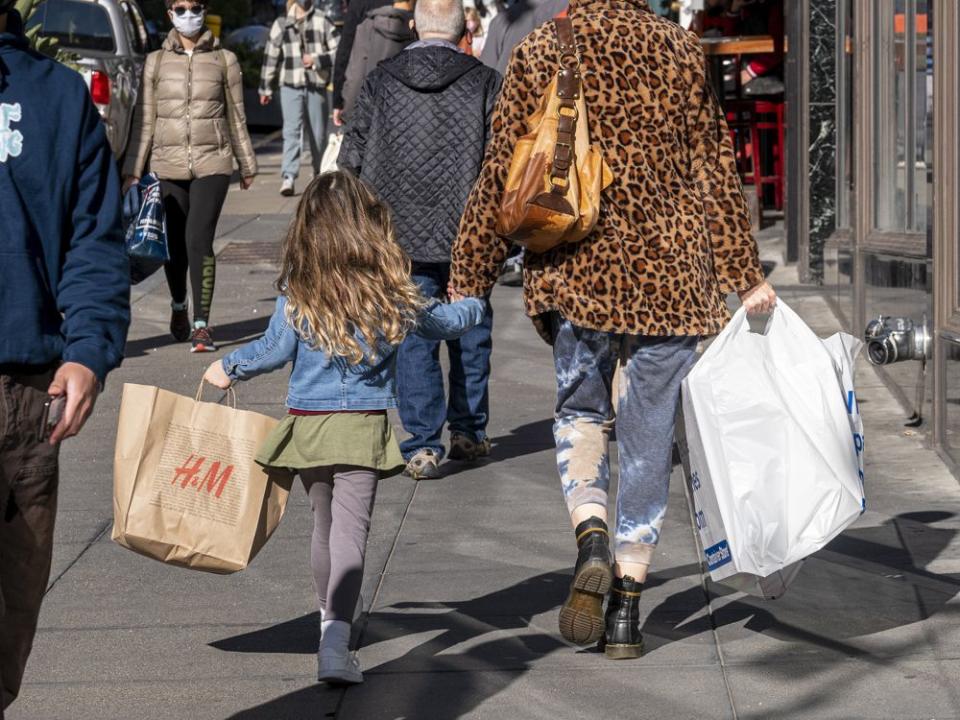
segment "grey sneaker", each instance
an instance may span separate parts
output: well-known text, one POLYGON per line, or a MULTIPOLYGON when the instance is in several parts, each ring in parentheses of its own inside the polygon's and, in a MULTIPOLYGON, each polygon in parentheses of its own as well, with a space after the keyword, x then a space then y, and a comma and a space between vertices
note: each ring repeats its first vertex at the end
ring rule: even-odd
POLYGON ((363 677, 359 660, 356 653, 321 647, 318 651, 318 681, 334 685, 355 685, 363 682, 363 677))
POLYGON ((513 258, 508 259, 504 265, 502 272, 498 280, 499 284, 512 287, 520 287, 524 285, 523 264, 523 256, 518 256, 513 258))
POLYGON ((433 450, 428 449, 424 449, 419 451, 408 460, 404 474, 415 480, 432 479, 437 479, 441 477, 439 466, 440 458, 433 450))
POLYGON ((491 449, 490 439, 486 438, 479 442, 475 442, 466 436, 461 434, 451 434, 451 447, 449 453, 450 460, 472 462, 490 455, 491 449))
POLYGON ((295 195, 295 182, 293 177, 285 176, 282 181, 280 193, 281 195, 287 197, 295 195))

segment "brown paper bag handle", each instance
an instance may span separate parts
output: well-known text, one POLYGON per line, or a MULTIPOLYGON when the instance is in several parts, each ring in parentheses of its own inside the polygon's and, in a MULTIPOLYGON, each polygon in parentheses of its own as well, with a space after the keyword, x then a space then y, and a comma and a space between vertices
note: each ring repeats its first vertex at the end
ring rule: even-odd
MULTIPOLYGON (((237 409, 237 396, 234 387, 231 385, 224 394, 217 402, 219 405, 225 398, 229 397, 233 409, 237 409)), ((204 386, 209 383, 202 379, 199 385, 195 398, 195 402, 200 402, 202 397, 204 386)))

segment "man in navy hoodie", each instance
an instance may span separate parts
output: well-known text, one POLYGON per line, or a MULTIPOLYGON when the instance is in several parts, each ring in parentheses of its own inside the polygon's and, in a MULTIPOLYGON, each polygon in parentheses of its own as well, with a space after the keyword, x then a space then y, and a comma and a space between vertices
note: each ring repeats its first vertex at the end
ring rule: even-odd
POLYGON ((102 123, 79 74, 32 51, 24 38, 21 17, 12 10, 13 0, 0 0, 0 682, 1 708, 9 705, 18 693, 49 576, 58 483, 58 443, 78 433, 89 416, 107 373, 121 363, 129 319, 129 271, 122 239, 118 177, 102 123), (63 398, 62 415, 53 427, 47 420, 51 398, 63 398))

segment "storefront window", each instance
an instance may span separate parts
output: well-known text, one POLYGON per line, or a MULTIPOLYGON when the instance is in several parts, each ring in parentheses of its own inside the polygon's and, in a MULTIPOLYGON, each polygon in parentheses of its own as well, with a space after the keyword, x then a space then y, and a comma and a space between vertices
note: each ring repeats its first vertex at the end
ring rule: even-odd
POLYGON ((882 232, 925 234, 930 224, 928 216, 932 200, 933 138, 932 18, 930 0, 885 0, 877 4, 874 16, 875 50, 874 167, 875 229, 882 232))
MULTIPOLYGON (((954 170, 954 207, 960 208, 960 116, 960 93, 960 73, 954 68, 952 75, 954 86, 954 114, 953 123, 956 130, 953 136, 953 141, 950 145, 954 150, 953 154, 954 170)), ((953 234, 953 242, 955 248, 953 274, 955 286, 953 299, 954 311, 960 304, 960 221, 956 221, 955 227, 946 231, 953 234)), ((955 12, 953 38, 960 49, 960 12, 955 12)))
POLYGON ((852 322, 854 317, 853 311, 854 289, 853 274, 854 256, 852 250, 846 246, 838 248, 836 259, 837 283, 836 303, 843 317, 848 324, 852 322))
MULTIPOLYGON (((932 297, 932 262, 927 259, 868 252, 863 255, 866 311, 867 321, 882 316, 905 317, 919 323, 926 319, 928 326, 933 314, 932 297)), ((884 367, 887 378, 897 389, 904 406, 915 410, 920 383, 926 385, 923 416, 931 417, 932 383, 932 373, 921 376, 919 362, 900 362, 884 367)))
POLYGON ((837 184, 837 228, 841 230, 850 230, 853 225, 852 217, 853 209, 853 100, 854 96, 853 79, 853 0, 839 0, 837 7, 837 154, 836 162, 837 184))
POLYGON ((946 447, 955 458, 960 458, 960 344, 947 341, 944 346, 946 351, 945 378, 946 395, 945 402, 945 419, 944 438, 946 447))

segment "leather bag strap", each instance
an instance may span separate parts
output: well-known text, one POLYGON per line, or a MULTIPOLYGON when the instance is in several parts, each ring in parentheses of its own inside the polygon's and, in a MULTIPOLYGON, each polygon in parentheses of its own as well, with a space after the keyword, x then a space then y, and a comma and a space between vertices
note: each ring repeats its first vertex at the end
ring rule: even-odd
POLYGON ((580 98, 582 90, 581 62, 578 52, 572 22, 568 16, 553 20, 561 66, 557 78, 557 95, 559 99, 557 140, 550 175, 551 191, 559 195, 565 195, 569 184, 569 172, 575 161, 574 152, 578 115, 577 102, 580 98))

